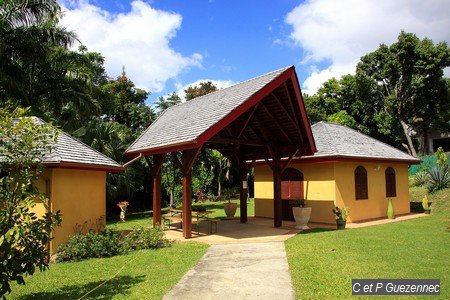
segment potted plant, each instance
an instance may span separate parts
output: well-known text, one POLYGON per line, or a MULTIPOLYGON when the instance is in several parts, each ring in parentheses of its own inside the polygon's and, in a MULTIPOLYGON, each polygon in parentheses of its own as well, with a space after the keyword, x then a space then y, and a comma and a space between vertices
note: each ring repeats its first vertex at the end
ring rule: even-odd
POLYGON ((431 208, 430 210, 429 203, 427 195, 425 195, 422 200, 422 204, 424 211, 425 214, 430 214, 431 208))
POLYGON ((337 229, 345 229, 346 225, 346 221, 348 216, 350 212, 347 206, 346 208, 345 206, 341 208, 337 206, 335 206, 332 210, 336 217, 337 229))
POLYGON ((306 203, 304 199, 298 199, 293 202, 292 206, 292 210, 293 214, 296 224, 296 228, 302 230, 310 228, 307 225, 310 219, 312 207, 306 207, 306 203))
POLYGON ((236 212, 237 208, 237 204, 230 201, 230 199, 228 199, 228 203, 226 203, 224 204, 224 208, 227 218, 231 219, 232 218, 233 218, 236 212))

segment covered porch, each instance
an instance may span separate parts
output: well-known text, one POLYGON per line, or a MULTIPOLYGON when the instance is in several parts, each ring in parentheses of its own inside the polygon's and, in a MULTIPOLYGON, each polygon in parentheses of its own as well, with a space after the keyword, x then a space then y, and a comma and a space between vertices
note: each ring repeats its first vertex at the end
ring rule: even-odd
MULTIPOLYGON (((192 238, 192 167, 197 157, 206 149, 215 149, 230 160, 238 170, 241 212, 239 218, 239 223, 247 223, 247 175, 256 160, 265 160, 273 172, 274 192, 274 212, 273 227, 282 229, 281 174, 293 158, 313 154, 316 150, 311 130, 294 67, 287 67, 258 77, 169 108, 163 112, 155 122, 127 149, 126 154, 131 158, 145 157, 153 175, 153 220, 154 226, 162 224, 161 205, 161 168, 166 157, 170 157, 175 165, 182 171, 182 238, 192 238)), ((248 223, 249 228, 253 225, 248 223)))

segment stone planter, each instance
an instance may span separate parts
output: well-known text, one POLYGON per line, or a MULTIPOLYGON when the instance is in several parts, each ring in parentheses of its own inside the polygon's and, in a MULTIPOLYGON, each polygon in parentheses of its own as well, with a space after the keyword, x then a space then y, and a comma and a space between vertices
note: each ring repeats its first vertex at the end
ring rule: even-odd
POLYGON ((296 228, 302 230, 310 228, 307 225, 310 219, 312 208, 310 207, 294 207, 292 208, 294 217, 296 224, 296 228))
POLYGON ((346 228, 346 220, 338 219, 336 219, 337 228, 338 230, 342 230, 346 228))
POLYGON ((229 202, 231 203, 225 203, 224 205, 224 209, 227 216, 227 218, 233 218, 235 214, 237 209, 237 204, 235 203, 233 203, 229 202))

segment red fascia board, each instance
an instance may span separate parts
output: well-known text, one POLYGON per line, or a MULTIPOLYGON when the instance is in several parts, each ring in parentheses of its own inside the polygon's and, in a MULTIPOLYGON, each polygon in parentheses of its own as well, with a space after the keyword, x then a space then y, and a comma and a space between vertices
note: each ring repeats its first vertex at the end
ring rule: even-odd
POLYGON ((277 77, 262 88, 256 92, 251 96, 246 101, 236 108, 223 118, 200 135, 198 139, 200 145, 202 145, 231 123, 258 103, 271 92, 274 90, 287 80, 291 78, 291 75, 294 71, 294 67, 290 67, 277 77))
POLYGON ((139 156, 139 154, 142 154, 142 156, 149 156, 157 154, 164 154, 172 152, 187 150, 194 149, 198 148, 202 146, 196 140, 194 141, 182 142, 174 144, 167 145, 165 146, 155 147, 148 150, 137 150, 131 151, 126 153, 126 156, 132 158, 139 156))
MULTIPOLYGON (((357 161, 357 162, 380 163, 392 163, 409 164, 407 165, 416 164, 420 164, 420 160, 403 160, 399 159, 377 158, 367 158, 351 156, 338 156, 333 156, 312 157, 302 158, 296 158, 292 159, 291 163, 302 164, 312 163, 315 164, 323 163, 344 162, 353 162, 357 161)), ((264 161, 259 161, 254 164, 257 165, 265 165, 268 164, 264 161)))
POLYGON ((311 125, 307 116, 306 110, 305 106, 297 76, 295 70, 292 73, 291 78, 299 107, 300 109, 302 119, 304 127, 306 131, 307 136, 310 146, 311 146, 309 150, 311 150, 310 155, 313 155, 317 150, 312 132, 311 125))
POLYGON ((56 163, 46 163, 43 165, 47 168, 57 168, 74 169, 83 170, 100 171, 104 171, 110 173, 119 173, 123 171, 125 169, 121 166, 116 166, 118 167, 103 165, 94 165, 78 163, 70 162, 60 162, 56 163))

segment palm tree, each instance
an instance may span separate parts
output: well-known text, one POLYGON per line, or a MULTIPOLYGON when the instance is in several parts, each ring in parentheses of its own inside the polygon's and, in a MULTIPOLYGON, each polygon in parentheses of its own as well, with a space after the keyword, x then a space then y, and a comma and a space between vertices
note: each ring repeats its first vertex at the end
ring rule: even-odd
POLYGON ((75 34, 58 25, 62 10, 56 0, 5 0, 0 5, 0 100, 9 101, 25 107, 31 106, 33 114, 42 115, 46 111, 55 116, 61 114, 61 110, 66 104, 71 103, 73 108, 81 112, 99 112, 99 105, 93 97, 92 71, 99 65, 83 53, 68 51, 68 47, 77 40, 75 34))

